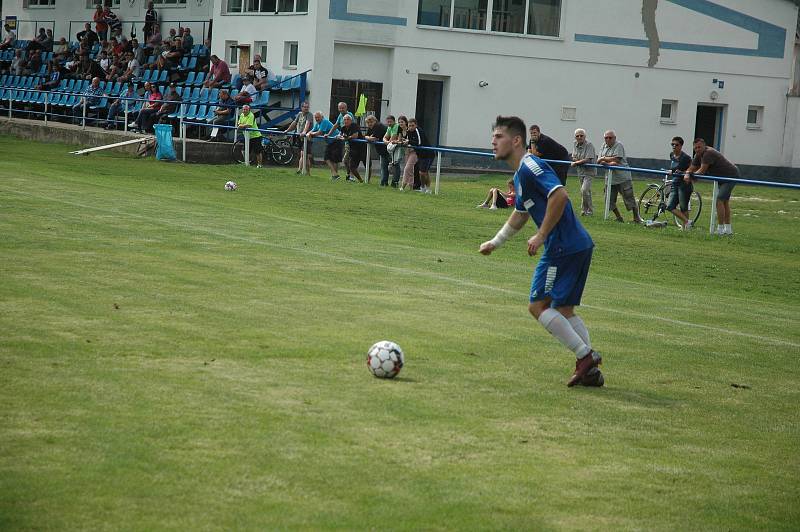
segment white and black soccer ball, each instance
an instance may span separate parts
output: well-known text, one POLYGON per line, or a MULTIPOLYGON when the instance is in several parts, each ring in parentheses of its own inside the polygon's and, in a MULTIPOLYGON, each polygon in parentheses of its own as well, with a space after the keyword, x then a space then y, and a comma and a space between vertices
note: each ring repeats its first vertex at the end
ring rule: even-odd
POLYGON ((393 342, 389 341, 381 341, 374 344, 369 350, 367 356, 367 365, 370 371, 375 377, 382 378, 393 378, 399 374, 404 364, 404 355, 400 346, 393 342))
POLYGON ((236 191, 238 187, 236 183, 232 181, 227 181, 224 187, 226 191, 236 191))

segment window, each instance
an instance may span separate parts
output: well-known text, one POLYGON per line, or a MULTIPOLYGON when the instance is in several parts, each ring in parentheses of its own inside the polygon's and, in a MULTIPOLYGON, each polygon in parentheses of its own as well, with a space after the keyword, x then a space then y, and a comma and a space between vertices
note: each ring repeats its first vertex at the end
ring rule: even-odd
POLYGON ((747 114, 747 120, 746 129, 761 130, 763 126, 763 120, 764 106, 749 106, 747 114))
POLYGON ((675 124, 677 116, 677 100, 673 100, 664 99, 662 102, 660 116, 660 122, 663 124, 675 124))
POLYGON ((255 55, 259 55, 261 58, 262 64, 266 65, 267 61, 268 41, 255 41, 253 49, 255 55))
POLYGON ((294 41, 285 41, 284 58, 284 68, 291 69, 297 68, 298 58, 298 42, 294 41))
POLYGON ((427 26, 484 31, 489 29, 493 32, 525 35, 560 36, 561 0, 478 0, 418 0, 418 24, 427 26), (491 27, 487 29, 487 23, 491 19, 491 27))
POLYGON ((55 0, 27 0, 24 7, 55 7, 55 0))
POLYGON ((562 106, 561 113, 561 121, 577 121, 577 108, 573 106, 562 106))
POLYGON ((102 0, 102 2, 99 0, 86 0, 86 9, 95 9, 97 5, 102 3, 103 6, 115 8, 119 8, 120 4, 120 0, 102 0))
POLYGON ((238 41, 225 41, 226 60, 229 65, 238 65, 238 41))
POLYGON ((186 0, 153 0, 154 5, 155 7, 162 6, 160 7, 179 6, 186 6, 186 0))
POLYGON ((291 13, 308 13, 308 0, 227 0, 225 13, 259 13, 268 14, 291 13))

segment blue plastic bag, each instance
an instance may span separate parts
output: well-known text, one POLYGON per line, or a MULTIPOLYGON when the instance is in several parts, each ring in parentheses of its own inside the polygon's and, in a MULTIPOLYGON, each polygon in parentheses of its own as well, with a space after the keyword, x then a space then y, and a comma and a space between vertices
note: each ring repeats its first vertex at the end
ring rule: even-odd
POLYGON ((168 124, 156 124, 154 127, 157 145, 156 156, 157 160, 167 160, 172 161, 176 160, 176 155, 173 144, 172 131, 172 125, 168 124))

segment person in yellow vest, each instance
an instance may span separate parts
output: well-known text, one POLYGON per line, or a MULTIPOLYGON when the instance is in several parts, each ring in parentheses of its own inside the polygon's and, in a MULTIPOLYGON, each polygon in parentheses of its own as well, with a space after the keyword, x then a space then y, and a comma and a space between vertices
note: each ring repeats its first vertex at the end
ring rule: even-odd
MULTIPOLYGON (((251 156, 255 152, 257 159, 257 168, 262 168, 263 151, 262 140, 262 134, 258 131, 248 131, 250 147, 249 148, 251 156)), ((241 130, 248 129, 253 129, 257 128, 255 115, 252 113, 249 105, 244 105, 238 119, 237 128, 241 130)))

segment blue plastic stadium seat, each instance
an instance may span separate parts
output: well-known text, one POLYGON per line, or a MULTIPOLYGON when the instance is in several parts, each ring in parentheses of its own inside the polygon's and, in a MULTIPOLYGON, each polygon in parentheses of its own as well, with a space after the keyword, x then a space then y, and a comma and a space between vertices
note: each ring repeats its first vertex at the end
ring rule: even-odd
POLYGON ((197 87, 192 90, 192 93, 189 100, 190 103, 198 103, 200 99, 201 88, 197 87))
POLYGON ((219 99, 219 95, 220 89, 218 88, 213 88, 210 93, 208 101, 210 103, 214 103, 218 101, 219 99))
POLYGON ((197 72, 191 71, 187 74, 187 78, 184 83, 185 86, 190 87, 194 84, 196 73, 197 72))
POLYGON ((200 90, 199 97, 196 101, 197 103, 202 104, 208 103, 210 96, 210 90, 206 87, 205 87, 200 90))
POLYGON ((196 75, 193 85, 195 86, 199 86, 203 84, 206 78, 206 73, 204 72, 198 72, 196 75))
POLYGON ((169 72, 166 70, 161 70, 156 82, 161 83, 166 82, 169 72))

